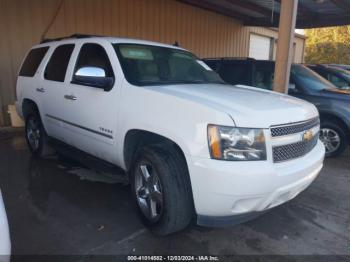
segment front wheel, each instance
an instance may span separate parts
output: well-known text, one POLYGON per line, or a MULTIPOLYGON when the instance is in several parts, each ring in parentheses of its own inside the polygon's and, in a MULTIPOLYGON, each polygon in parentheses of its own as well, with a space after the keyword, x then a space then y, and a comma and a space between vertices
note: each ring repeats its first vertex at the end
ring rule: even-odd
POLYGON ((325 146, 326 152, 326 156, 328 157, 332 157, 337 156, 344 152, 348 145, 348 139, 347 135, 342 127, 342 126, 337 123, 325 121, 324 123, 321 123, 320 135, 320 139, 323 143, 325 146))
POLYGON ((158 235, 167 235, 181 230, 187 227, 190 223, 193 217, 194 210, 191 190, 186 163, 181 157, 180 153, 173 149, 164 150, 161 146, 153 146, 141 149, 131 171, 131 181, 133 194, 136 200, 136 204, 143 223, 147 227, 154 233, 158 235))

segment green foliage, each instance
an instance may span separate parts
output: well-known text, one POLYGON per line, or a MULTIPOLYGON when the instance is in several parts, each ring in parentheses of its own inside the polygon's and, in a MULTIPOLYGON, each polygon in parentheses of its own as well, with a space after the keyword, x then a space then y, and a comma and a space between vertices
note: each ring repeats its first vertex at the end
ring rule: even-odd
POLYGON ((305 63, 329 63, 350 64, 350 26, 341 26, 339 27, 334 27, 311 29, 305 30, 307 38, 306 42, 305 57, 305 63))

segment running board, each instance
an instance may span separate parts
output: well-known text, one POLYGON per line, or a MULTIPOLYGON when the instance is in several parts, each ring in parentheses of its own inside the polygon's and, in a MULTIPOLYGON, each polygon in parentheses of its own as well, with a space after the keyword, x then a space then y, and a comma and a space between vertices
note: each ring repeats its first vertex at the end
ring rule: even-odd
POLYGON ((112 176, 114 179, 118 180, 118 183, 129 184, 128 174, 121 168, 113 164, 106 161, 100 159, 87 153, 65 143, 59 140, 53 138, 49 138, 49 144, 55 148, 58 154, 73 160, 77 162, 84 167, 93 170, 102 175, 112 176))

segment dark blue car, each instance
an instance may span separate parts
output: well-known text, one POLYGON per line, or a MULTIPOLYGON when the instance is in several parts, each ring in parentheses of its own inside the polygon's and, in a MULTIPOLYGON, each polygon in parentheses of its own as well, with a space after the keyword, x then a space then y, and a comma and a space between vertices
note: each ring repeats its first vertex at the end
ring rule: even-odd
MULTIPOLYGON (((314 104, 318 109, 320 114, 321 120, 320 138, 326 146, 326 156, 335 156, 340 154, 346 149, 350 142, 350 90, 341 90, 325 79, 310 69, 303 65, 297 64, 293 64, 291 68, 290 81, 288 94, 306 100, 314 104)), ((272 90, 273 85, 275 61, 265 61, 252 59, 218 58, 214 59, 203 59, 207 64, 221 76, 223 80, 230 84, 234 85, 239 84, 253 86, 265 89, 272 90)))

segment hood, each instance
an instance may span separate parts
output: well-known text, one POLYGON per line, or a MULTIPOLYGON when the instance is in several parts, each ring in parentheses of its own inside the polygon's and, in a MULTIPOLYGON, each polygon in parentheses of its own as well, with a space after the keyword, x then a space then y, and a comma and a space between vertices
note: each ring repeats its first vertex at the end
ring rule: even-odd
POLYGON ((318 116, 317 109, 311 104, 305 101, 286 95, 253 87, 243 86, 237 86, 218 84, 182 84, 180 85, 168 85, 147 87, 156 91, 190 100, 194 102, 203 104, 207 106, 225 113, 231 116, 237 127, 268 128, 273 125, 285 124, 295 122, 302 121, 318 116))

